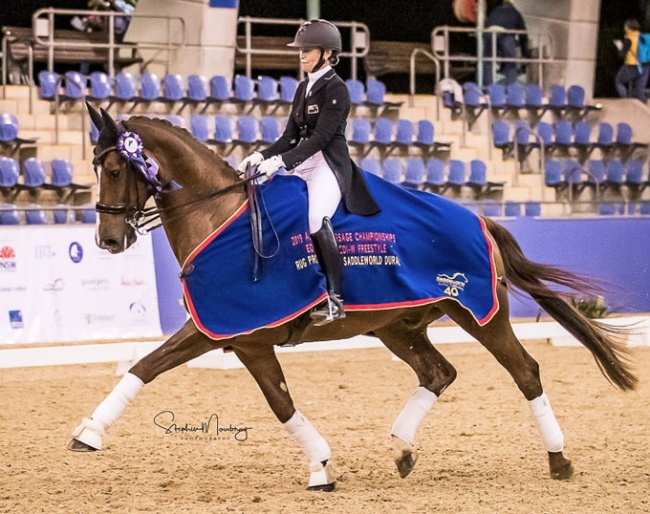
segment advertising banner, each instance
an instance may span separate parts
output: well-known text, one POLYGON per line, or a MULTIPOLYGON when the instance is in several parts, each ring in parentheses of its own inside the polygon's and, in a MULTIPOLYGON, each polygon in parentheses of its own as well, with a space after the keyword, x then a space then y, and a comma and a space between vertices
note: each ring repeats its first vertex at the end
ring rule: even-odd
POLYGON ((150 236, 139 236, 137 243, 122 254, 113 255, 96 247, 94 226, 8 227, 0 230, 0 345, 11 343, 48 343, 161 337, 162 332, 160 327, 153 250, 150 236))

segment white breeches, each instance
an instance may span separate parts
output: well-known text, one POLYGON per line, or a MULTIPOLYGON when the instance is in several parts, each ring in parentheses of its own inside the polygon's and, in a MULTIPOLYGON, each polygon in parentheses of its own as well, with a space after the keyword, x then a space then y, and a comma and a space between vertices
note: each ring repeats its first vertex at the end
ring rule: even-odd
POLYGON ((306 182, 308 191, 309 213, 309 229, 312 234, 316 232, 321 228, 323 218, 326 216, 331 218, 337 209, 342 197, 339 185, 333 172, 327 163, 322 152, 318 152, 289 172, 300 177, 306 182))

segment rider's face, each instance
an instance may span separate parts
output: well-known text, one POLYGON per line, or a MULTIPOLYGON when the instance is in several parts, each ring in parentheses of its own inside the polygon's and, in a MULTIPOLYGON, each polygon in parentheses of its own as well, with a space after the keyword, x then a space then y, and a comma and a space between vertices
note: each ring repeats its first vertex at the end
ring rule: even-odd
MULTIPOLYGON (((321 49, 315 48, 313 49, 300 49, 300 59, 302 70, 306 73, 311 73, 318 62, 320 58, 321 49)), ((331 50, 325 50, 323 57, 326 62, 331 54, 331 50)))

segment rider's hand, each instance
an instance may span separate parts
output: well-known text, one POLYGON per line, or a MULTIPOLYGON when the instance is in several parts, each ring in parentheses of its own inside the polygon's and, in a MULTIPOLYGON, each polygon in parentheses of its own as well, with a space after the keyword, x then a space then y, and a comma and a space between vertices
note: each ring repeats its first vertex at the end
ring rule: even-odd
POLYGON ((237 169, 240 174, 244 174, 248 165, 254 166, 258 166, 262 163, 264 159, 261 153, 257 152, 253 152, 253 153, 244 159, 239 165, 237 169))
POLYGON ((278 154, 265 160, 260 164, 258 166, 258 172, 262 173, 268 176, 272 175, 275 172, 279 169, 286 167, 282 159, 278 154))

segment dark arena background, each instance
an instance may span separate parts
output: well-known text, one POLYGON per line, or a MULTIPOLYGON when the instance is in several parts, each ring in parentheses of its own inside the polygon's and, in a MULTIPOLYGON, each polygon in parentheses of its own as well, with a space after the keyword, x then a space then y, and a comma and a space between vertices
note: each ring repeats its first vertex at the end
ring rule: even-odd
MULTIPOLYGON (((646 87, 625 86, 622 97, 614 86, 623 63, 615 42, 624 38, 624 21, 637 19, 643 33, 650 33, 650 0, 513 0, 526 25, 530 56, 516 49, 516 81, 506 84, 503 55, 495 55, 494 84, 486 86, 483 24, 501 0, 321 1, 203 0, 49 1, 0 2, 2 82, 0 97, 0 513, 314 513, 379 514, 394 512, 449 514, 575 512, 614 514, 650 512, 649 382, 650 356, 650 118, 646 87), (542 384, 564 435, 564 451, 576 470, 570 480, 551 479, 548 454, 518 385, 537 373, 507 373, 510 355, 493 355, 446 316, 421 330, 459 373, 419 426, 413 446, 420 456, 411 474, 400 479, 391 440, 392 425, 417 387, 431 385, 390 352, 373 333, 274 348, 286 377, 279 386, 331 445, 336 491, 306 491, 311 471, 304 453, 270 409, 257 383, 230 348, 210 351, 156 378, 137 394, 118 389, 131 367, 192 323, 179 274, 181 270, 163 228, 144 233, 125 252, 112 254, 96 245, 99 225, 124 213, 96 212, 100 192, 92 156, 99 135, 85 102, 120 122, 138 116, 161 119, 186 130, 235 169, 245 157, 275 142, 286 126, 300 73, 298 53, 287 48, 301 22, 315 16, 339 23, 344 53, 335 71, 345 80, 352 103, 345 133, 351 158, 362 169, 392 183, 392 192, 439 195, 507 228, 530 260, 568 270, 595 288, 568 298, 564 314, 577 312, 618 333, 621 350, 639 382, 637 389, 622 393, 604 378, 589 351, 529 295, 507 290, 513 332, 539 366, 542 384), (68 452, 72 431, 108 398, 119 406, 109 430, 99 436, 101 452, 68 452), (476 16, 477 4, 485 5, 485 16, 476 16)), ((243 277, 233 277, 228 291, 236 293, 243 277)), ((281 289, 275 297, 249 300, 282 303, 281 289)), ((354 252, 354 247, 339 240, 339 250, 354 252)))

